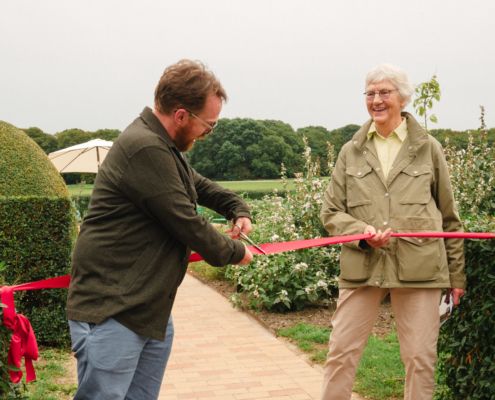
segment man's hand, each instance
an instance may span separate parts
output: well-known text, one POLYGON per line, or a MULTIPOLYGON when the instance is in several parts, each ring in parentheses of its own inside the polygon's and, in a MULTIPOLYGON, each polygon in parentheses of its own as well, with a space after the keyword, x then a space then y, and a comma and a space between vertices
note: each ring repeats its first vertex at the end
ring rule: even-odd
POLYGON ((245 255, 243 259, 238 262, 239 265, 244 265, 248 264, 252 261, 253 257, 253 255, 251 252, 244 243, 243 243, 245 247, 245 255))
POLYGON ((233 240, 234 239, 239 239, 239 235, 241 231, 242 232, 247 235, 252 231, 252 226, 251 221, 249 218, 243 217, 239 217, 241 218, 236 219, 233 224, 232 229, 228 230, 227 232, 233 240))
POLYGON ((465 295, 465 290, 460 288, 451 288, 453 289, 449 289, 447 294, 447 298, 449 298, 449 294, 451 294, 453 299, 454 306, 458 306, 460 303, 460 301, 461 297, 465 295))
POLYGON ((389 228, 383 232, 381 232, 381 230, 376 231, 376 230, 373 226, 369 225, 367 225, 364 231, 364 233, 369 233, 375 235, 369 239, 366 240, 369 246, 373 247, 374 248, 379 248, 387 245, 389 241, 392 232, 391 228, 389 228))

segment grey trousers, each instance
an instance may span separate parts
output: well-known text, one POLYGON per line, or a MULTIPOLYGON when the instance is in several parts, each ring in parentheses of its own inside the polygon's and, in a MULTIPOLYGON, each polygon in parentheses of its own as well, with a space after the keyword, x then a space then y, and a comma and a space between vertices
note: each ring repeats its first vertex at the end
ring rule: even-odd
POLYGON ((155 340, 138 335, 113 319, 109 319, 100 324, 96 325, 78 321, 69 321, 73 351, 77 359, 78 381, 78 389, 74 398, 76 400, 157 400, 166 366, 171 350, 174 332, 172 318, 170 317, 167 327, 166 337, 164 341, 155 340))

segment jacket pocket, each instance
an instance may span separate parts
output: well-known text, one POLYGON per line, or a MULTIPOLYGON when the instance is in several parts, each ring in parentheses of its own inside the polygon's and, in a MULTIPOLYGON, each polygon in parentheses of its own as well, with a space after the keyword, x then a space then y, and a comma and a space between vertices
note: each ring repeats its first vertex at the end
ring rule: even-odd
POLYGON ((437 279, 441 264, 441 251, 440 240, 437 238, 398 238, 397 246, 398 276, 400 281, 411 282, 431 281, 437 279))
POLYGON ((368 199, 370 198, 371 185, 369 181, 372 177, 370 174, 372 170, 371 166, 367 165, 363 165, 359 166, 351 166, 347 167, 345 173, 346 173, 347 187, 347 195, 348 201, 352 202, 362 200, 363 198, 368 199))
POLYGON ((399 199, 399 204, 427 204, 431 198, 431 193, 432 175, 431 168, 427 165, 423 165, 419 166, 415 165, 408 165, 402 172, 402 187, 399 199))
POLYGON ((374 212, 371 199, 371 189, 375 183, 369 181, 373 180, 373 176, 371 175, 372 169, 369 165, 363 165, 361 166, 351 166, 346 169, 347 191, 346 195, 347 201, 346 205, 347 209, 347 212, 355 218, 370 223, 371 220, 374 220, 374 212))
POLYGON ((369 267, 369 252, 364 251, 348 247, 344 245, 341 249, 340 260, 340 278, 349 281, 366 281, 371 275, 369 267))

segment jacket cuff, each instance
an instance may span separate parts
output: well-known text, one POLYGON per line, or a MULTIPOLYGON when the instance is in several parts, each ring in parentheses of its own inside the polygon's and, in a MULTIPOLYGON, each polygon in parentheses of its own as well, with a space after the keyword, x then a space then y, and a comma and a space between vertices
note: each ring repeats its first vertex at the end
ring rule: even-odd
POLYGON ((251 221, 252 219, 251 215, 249 211, 238 211, 240 212, 235 212, 233 213, 234 219, 235 220, 239 218, 244 217, 249 218, 251 221))
POLYGON ((455 288, 464 289, 466 288, 466 279, 464 278, 462 278, 450 276, 450 282, 451 288, 455 288))
POLYGON ((244 258, 245 254, 245 250, 246 248, 244 244, 239 240, 234 240, 234 252, 229 263, 230 264, 237 264, 244 258))

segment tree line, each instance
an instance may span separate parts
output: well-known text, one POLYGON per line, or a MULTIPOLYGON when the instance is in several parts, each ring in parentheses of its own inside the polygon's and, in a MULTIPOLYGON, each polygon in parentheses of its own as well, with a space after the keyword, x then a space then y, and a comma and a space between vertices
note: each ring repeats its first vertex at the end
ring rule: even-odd
MULTIPOLYGON (((322 174, 327 175, 328 143, 332 144, 336 155, 344 143, 348 141, 359 128, 359 125, 352 124, 332 130, 319 126, 310 126, 295 130, 285 122, 273 120, 258 120, 246 118, 221 119, 215 131, 204 140, 197 141, 191 151, 186 154, 192 166, 203 175, 214 180, 239 180, 276 179, 280 177, 280 168, 283 163, 289 177, 302 169, 303 137, 306 137, 311 148, 313 156, 319 160, 322 174)), ((121 132, 116 129, 102 129, 95 131, 86 131, 79 129, 68 129, 52 135, 44 132, 38 127, 23 129, 47 154, 54 151, 97 138, 113 141, 121 132)), ((456 131, 448 129, 434 129, 429 132, 445 145, 447 137, 450 144, 460 148, 466 148, 468 141, 468 131, 456 131)), ((70 184, 85 181, 91 184, 95 174, 74 174, 63 174, 65 181, 70 184)), ((489 143, 495 142, 495 128, 487 130, 489 143)), ((478 131, 471 131, 475 136, 478 131)))

